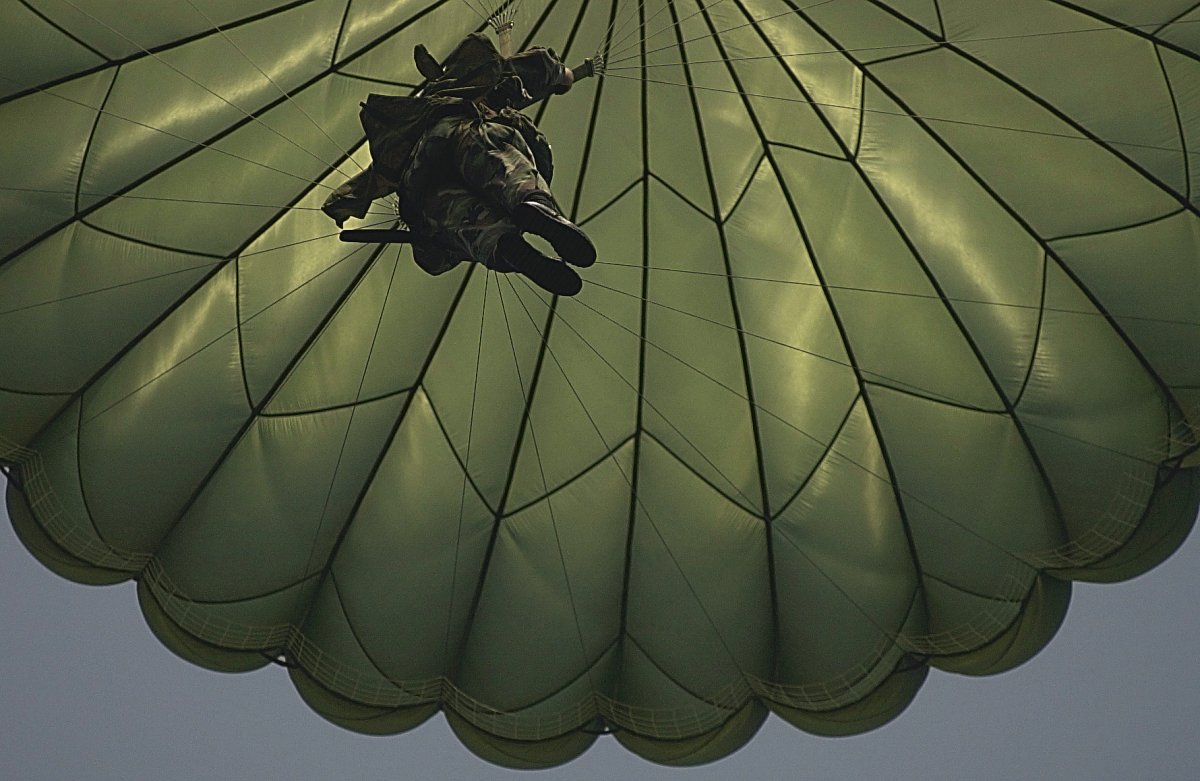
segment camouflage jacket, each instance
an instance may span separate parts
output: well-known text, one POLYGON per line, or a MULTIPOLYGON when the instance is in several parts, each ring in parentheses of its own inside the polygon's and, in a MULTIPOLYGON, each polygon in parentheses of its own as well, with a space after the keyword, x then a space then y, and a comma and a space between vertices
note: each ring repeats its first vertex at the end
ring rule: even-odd
MULTIPOLYGON (((475 33, 468 36, 446 59, 443 76, 431 82, 421 96, 391 96, 371 94, 363 105, 360 117, 370 148, 374 169, 386 180, 397 184, 412 160, 413 152, 422 135, 442 118, 455 115, 468 119, 494 120, 505 114, 506 125, 518 121, 513 110, 524 108, 548 97, 562 78, 564 66, 552 49, 532 48, 505 59, 487 36, 475 33)), ((522 130, 534 153, 539 168, 548 181, 552 170, 552 156, 548 145, 540 133, 522 130)), ((522 117, 530 129, 532 123, 522 117)))

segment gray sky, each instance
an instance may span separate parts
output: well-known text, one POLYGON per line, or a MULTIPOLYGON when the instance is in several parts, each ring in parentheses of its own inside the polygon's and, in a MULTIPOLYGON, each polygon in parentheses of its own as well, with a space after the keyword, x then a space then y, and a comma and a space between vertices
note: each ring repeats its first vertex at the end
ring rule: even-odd
POLYGON ((477 759, 457 742, 440 714, 408 734, 383 738, 354 735, 320 719, 301 702, 281 668, 236 675, 208 672, 176 658, 153 638, 140 616, 132 584, 98 588, 70 584, 41 567, 18 542, 4 512, 0 513, 0 777, 29 781, 136 779, 392 779, 605 779, 623 777, 654 779, 859 779, 865 777, 908 779, 1194 779, 1200 760, 1200 672, 1195 661, 1200 642, 1200 544, 1195 533, 1172 559, 1138 580, 1113 586, 1078 586, 1064 627, 1043 653, 1016 671, 982 680, 934 672, 910 709, 884 728, 855 738, 820 739, 772 718, 744 749, 717 763, 686 771, 649 765, 605 737, 573 764, 533 774, 502 770, 477 759))

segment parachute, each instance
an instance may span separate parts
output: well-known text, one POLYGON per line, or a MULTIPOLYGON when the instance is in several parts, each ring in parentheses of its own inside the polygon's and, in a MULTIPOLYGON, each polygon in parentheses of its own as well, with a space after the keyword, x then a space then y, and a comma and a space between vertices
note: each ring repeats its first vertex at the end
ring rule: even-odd
MULTIPOLYGON (((471 2, 29 0, 6 8, 0 75, 0 199, 0 448, 13 527, 48 568, 85 584, 136 580, 146 621, 166 646, 195 663, 230 672, 281 663, 306 701, 328 720, 365 733, 401 733, 441 711, 470 750, 505 766, 542 767, 568 761, 604 733, 661 764, 708 762, 745 744, 769 712, 818 735, 866 732, 901 713, 932 667, 976 675, 1011 669, 1047 644, 1066 612, 1072 581, 1120 581, 1156 565, 1185 539, 1200 504, 1200 221, 1196 207, 1200 126, 1200 14, 1189 1, 779 0, 471 2), (318 207, 330 190, 369 162, 355 108, 368 92, 411 93, 422 86, 410 53, 418 42, 443 55, 467 32, 513 21, 517 44, 552 46, 569 62, 599 55, 603 73, 539 109, 536 123, 556 147, 555 194, 600 249, 579 296, 563 300, 470 263, 436 279, 419 271, 401 244, 344 244, 318 207)), ((393 204, 382 203, 351 229, 401 229, 393 204)))

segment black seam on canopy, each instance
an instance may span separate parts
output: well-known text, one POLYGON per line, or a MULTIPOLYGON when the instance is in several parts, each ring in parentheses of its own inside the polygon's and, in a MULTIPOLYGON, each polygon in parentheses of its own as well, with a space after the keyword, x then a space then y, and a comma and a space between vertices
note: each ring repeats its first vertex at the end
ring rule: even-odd
MULTIPOLYGON (((331 547, 325 563, 318 571, 327 574, 331 572, 341 546, 352 524, 395 440, 418 393, 415 389, 405 401, 388 435, 384 440, 375 461, 364 480, 357 496, 346 516, 346 520, 331 547)), ((415 380, 414 387, 420 388, 444 338, 468 286, 476 266, 472 265, 466 272, 453 301, 447 309, 447 313, 415 380)), ((305 608, 296 625, 303 626, 311 604, 305 608)))
MULTIPOLYGON (((318 588, 323 589, 328 586, 332 588, 332 593, 338 605, 350 637, 358 647, 365 659, 384 681, 403 692, 403 687, 398 685, 388 674, 370 651, 360 636, 346 601, 343 597, 341 589, 337 581, 337 577, 331 566, 327 571, 320 573, 328 577, 323 577, 318 588)), ((320 595, 315 595, 310 601, 310 607, 305 610, 305 625, 312 614, 311 608, 316 606, 320 595)), ((340 696, 351 700, 346 694, 338 692, 340 696)), ((301 624, 296 627, 303 632, 301 624)))
MULTIPOLYGON (((760 510, 757 514, 763 523, 768 582, 768 594, 772 636, 770 644, 772 675, 778 668, 780 653, 780 612, 773 536, 771 532, 772 513, 766 475, 766 464, 750 361, 730 258, 728 238, 725 225, 720 218, 720 202, 706 130, 695 91, 691 88, 694 84, 681 26, 674 3, 670 3, 669 11, 673 21, 676 40, 685 75, 691 105, 713 211, 713 217, 720 244, 721 256, 726 273, 726 290, 735 325, 745 393, 746 411, 753 438, 760 493, 760 510)), ((754 175, 762 161, 761 155, 737 200, 749 190, 754 175)), ((701 14, 716 38, 716 32, 706 7, 702 7, 701 14)), ((748 101, 744 101, 744 109, 750 114, 753 110, 748 101)), ((723 55, 725 48, 717 44, 723 55)))
POLYGON ((242 318, 242 298, 241 261, 236 261, 231 264, 234 277, 234 288, 233 295, 235 311, 235 323, 237 339, 237 353, 240 373, 245 401, 249 409, 254 409, 256 405, 250 387, 250 383, 246 366, 244 332, 242 318))
MULTIPOLYGON (((259 121, 273 110, 334 73, 335 69, 329 68, 317 73, 291 90, 265 103, 255 111, 247 112, 246 116, 233 121, 225 128, 148 171, 94 204, 51 227, 6 255, 0 258, 0 269, 10 260, 74 221, 82 218, 193 156, 209 148, 249 124, 259 121)), ((442 1, 405 20, 393 29, 369 43, 345 61, 339 67, 355 60, 450 0, 442 1)), ((263 225, 242 247, 248 246, 277 222, 286 209, 276 217, 264 221, 263 225)), ((327 177, 336 167, 350 158, 350 153, 344 153, 333 165, 326 164, 325 170, 315 178, 327 177)), ((297 179, 304 179, 308 182, 302 195, 310 191, 313 181, 297 175, 297 179)), ((286 9, 315 0, 298 0, 286 9)), ((43 85, 36 90, 45 91, 50 85, 43 85)), ((300 201, 298 196, 288 206, 300 201)), ((188 43, 191 39, 185 39, 179 43, 188 43)), ((361 135, 356 146, 362 143, 361 135)), ((6 100, 0 100, 1 107, 6 100)))
POLYGON ((435 421, 446 445, 455 461, 463 473, 464 479, 471 487, 474 493, 487 510, 490 515, 496 516, 499 510, 491 505, 483 489, 470 475, 466 458, 459 451, 444 423, 432 396, 427 388, 423 388, 426 398, 435 421))
POLYGON ((923 32, 936 38, 939 37, 943 39, 945 38, 944 28, 942 24, 940 9, 937 4, 937 0, 934 0, 933 4, 936 16, 936 22, 939 29, 933 29, 918 21, 915 15, 900 11, 896 12, 902 15, 912 24, 922 29, 923 32))
MULTIPOLYGON (((896 54, 883 56, 873 59, 864 59, 860 61, 867 66, 873 66, 888 63, 929 53, 942 49, 942 43, 934 43, 929 46, 896 54)), ((847 53, 851 50, 846 50, 842 53, 847 53)))
MULTIPOLYGON (((103 55, 105 62, 100 65, 48 81, 34 87, 26 89, 0 99, 0 106, 40 90, 45 90, 81 77, 87 76, 109 67, 119 66, 181 47, 210 36, 220 34, 215 28, 208 28, 200 32, 153 47, 149 47, 117 59, 110 59, 103 55)), ((290 3, 236 20, 222 27, 226 31, 257 22, 274 15, 287 12, 294 8, 316 2, 320 0, 295 0, 290 3)))
POLYGON ((1044 250, 1042 256, 1042 277, 1039 296, 1040 303, 1036 325, 1023 380, 1012 402, 1014 407, 1019 407, 1032 377, 1040 344, 1045 316, 1045 306, 1047 293, 1049 260, 1044 250))
POLYGON ((1193 51, 1174 43, 1158 37, 1165 28, 1195 10, 1200 4, 1189 9, 1182 14, 1166 23, 1153 32, 1147 32, 1140 28, 1131 26, 1112 17, 1074 2, 1069 2, 1065 0, 1046 0, 1046 1, 1112 26, 1121 30, 1152 42, 1160 46, 1170 49, 1191 59, 1200 61, 1200 55, 1193 51))
POLYGON ((545 501, 554 495, 564 490, 610 460, 634 438, 636 434, 629 434, 621 439, 602 454, 591 462, 581 470, 556 485, 550 486, 549 490, 534 497, 521 504, 505 510, 504 517, 509 518, 545 501))
MULTIPOLYGON (((642 430, 642 435, 646 438, 654 441, 683 468, 732 505, 748 515, 756 517, 761 519, 761 513, 754 508, 746 505, 734 498, 707 476, 702 473, 686 459, 672 448, 651 430, 647 428, 642 430)), ((732 485, 737 485, 722 473, 717 472, 732 485)))
MULTIPOLYGON (((641 220, 641 262, 642 266, 639 334, 643 337, 639 342, 636 414, 634 448, 631 468, 629 509, 627 519, 621 593, 619 603, 619 618, 618 675, 613 695, 619 693, 625 670, 626 643, 634 643, 628 629, 631 578, 641 470, 641 452, 644 433, 644 404, 645 394, 648 305, 650 266, 649 252, 650 214, 648 95, 648 84, 643 80, 639 85, 642 176, 640 180, 642 187, 641 220)), ((635 14, 643 26, 646 21, 644 3, 637 6, 635 14)), ((643 76, 645 71, 645 40, 637 45, 643 61, 643 76)), ((612 0, 610 19, 615 19, 619 0, 612 0)), ((606 52, 611 45, 610 37, 605 44, 606 52)))
POLYGON ((717 219, 714 215, 707 212, 693 201, 686 196, 677 188, 671 184, 665 179, 656 173, 649 172, 648 177, 653 181, 657 182, 674 195, 686 205, 701 215, 708 220, 713 221, 717 219))
POLYGON ((1200 2, 1197 2, 1157 28, 1154 32, 1156 36, 1164 32, 1170 26, 1180 21, 1200 8, 1200 2))
MULTIPOLYGON (((1173 398, 1166 383, 1132 339, 1119 324, 1114 316, 1036 230, 976 172, 948 141, 935 131, 928 121, 912 112, 904 101, 880 79, 869 72, 865 73, 880 90, 911 116, 912 120, 925 130, 926 134, 956 160, 962 170, 978 183, 992 198, 1002 208, 1034 239, 1088 300, 1105 318, 1114 332, 1144 369, 1166 399, 1173 398)), ((1017 91, 1045 107, 1061 119, 1126 163, 1127 158, 1074 123, 1070 118, 1053 108, 1045 106, 1041 98, 1029 92, 1019 84, 996 72, 964 51, 951 46, 950 50, 1004 82, 1017 91)), ((1200 210, 1129 161, 1130 166, 1144 175, 1147 180, 1155 183, 1182 201, 1185 210, 1200 216, 1200 210)), ((876 4, 880 0, 867 0, 876 4)))
MULTIPOLYGON (((507 716, 517 716, 523 711, 532 709, 554 698, 582 679, 590 676, 603 660, 605 656, 611 652, 619 641, 619 637, 614 637, 600 651, 595 657, 586 659, 584 668, 567 680, 563 682, 561 686, 520 705, 506 708, 502 712, 507 716)), ((579 699, 583 701, 590 700, 594 692, 590 691, 579 699)), ((577 729, 590 722, 590 718, 573 729, 577 729)))
POLYGON ((74 211, 78 214, 80 207, 80 193, 87 170, 89 159, 98 129, 121 72, 121 67, 117 66, 112 72, 109 85, 95 113, 95 118, 85 144, 84 150, 79 163, 74 192, 74 211))
POLYGON ((78 45, 82 47, 101 59, 106 63, 110 61, 108 56, 79 37, 74 34, 31 4, 28 0, 18 0, 26 9, 63 35, 78 45))
POLYGON ((814 460, 812 467, 790 496, 782 502, 774 517, 782 517, 792 504, 801 494, 821 467, 825 463, 849 421, 861 397, 861 392, 856 394, 847 406, 846 411, 838 425, 829 438, 821 455, 814 460))
MULTIPOLYGON (((872 405, 866 395, 863 375, 844 323, 834 301, 811 238, 799 208, 787 188, 783 187, 782 192, 810 259, 814 273, 820 283, 829 313, 837 329, 849 363, 853 372, 878 446, 887 468, 894 502, 901 521, 914 570, 918 575, 918 589, 922 571, 920 560, 892 463, 888 455, 872 405)), ((755 115, 750 114, 777 180, 785 183, 782 168, 770 148, 755 115)), ((814 109, 814 113, 838 146, 845 149, 843 141, 824 113, 814 109)), ((769 38, 759 24, 752 22, 751 27, 756 31, 770 51, 777 53, 769 38)), ((742 92, 741 82, 728 62, 726 67, 738 88, 742 92)), ((733 1, 747 18, 754 18, 740 0, 733 1)), ((803 85, 796 82, 792 73, 793 82, 804 98, 810 97, 803 85)), ((798 14, 802 10, 789 0, 787 4, 798 14)), ((723 56, 727 56, 718 38, 717 43, 723 56)))
POLYGON ((1019 603, 1024 601, 1024 596, 1020 599, 1014 599, 993 595, 983 593, 954 583, 943 577, 930 572, 924 572, 925 576, 951 589, 976 598, 997 602, 1009 604, 1019 603))
POLYGON ((1180 215, 1189 213, 1187 209, 1179 208, 1161 215, 1113 227, 1045 238, 1046 243, 1056 243, 1079 238, 1096 237, 1115 234, 1159 223, 1180 215))
MULTIPOLYGON (((80 499, 88 524, 98 540, 110 549, 118 549, 101 532, 97 524, 88 499, 88 494, 84 477, 82 452, 83 448, 83 428, 84 406, 81 398, 77 404, 78 412, 74 431, 75 467, 75 477, 80 499)), ((71 551, 64 549, 68 554, 71 551)))
MULTIPOLYGON (((270 101, 261 108, 197 145, 153 169, 107 197, 45 231, 40 235, 0 259, 0 268, 25 251, 74 221, 81 220, 89 214, 179 163, 254 121, 319 81, 332 71, 326 70, 277 99, 270 101)), ((90 387, 126 354, 202 288, 226 266, 227 262, 216 265, 139 333, 123 348, 117 351, 97 372, 72 394, 71 399, 83 396, 90 387)), ((278 219, 311 191, 306 186, 276 217, 265 221, 260 229, 252 234, 234 254, 234 257, 249 246, 274 225, 278 219)), ((448 0, 443 1, 404 21, 394 29, 370 43, 347 61, 352 61, 397 32, 404 29, 448 0)), ((170 45, 180 45, 212 34, 207 32, 202 35, 176 42, 170 45)), ((299 0, 288 6, 277 10, 287 10, 314 0, 299 0)), ((256 21, 271 14, 265 13, 242 21, 256 21)), ((347 152, 335 165, 349 158, 347 152)), ((331 169, 326 169, 322 176, 328 175, 331 169)))
POLYGON ((1189 149, 1188 137, 1185 129, 1177 94, 1164 59, 1162 47, 1155 44, 1155 52, 1167 91, 1170 97, 1176 122, 1176 131, 1178 136, 1184 168, 1184 177, 1185 195, 1190 202, 1192 196, 1191 153, 1189 149))
POLYGON ((645 185, 645 177, 638 177, 607 201, 586 217, 576 223, 582 228, 622 200, 625 196, 636 188, 640 184, 645 185))
POLYGON ((319 407, 285 412, 270 412, 264 411, 258 414, 260 418, 289 418, 302 417, 332 412, 354 406, 364 405, 391 398, 406 393, 415 391, 415 386, 406 386, 406 387, 362 398, 352 402, 346 402, 319 407))
MULTIPOLYGON (((523 391, 523 407, 513 449, 511 453, 505 483, 498 504, 473 595, 468 609, 465 628, 460 640, 459 652, 469 641, 475 622, 500 529, 501 522, 505 516, 505 506, 514 482, 526 430, 532 428, 531 412, 538 387, 546 349, 554 319, 557 302, 556 296, 548 309, 546 320, 542 330, 542 341, 537 350, 537 356, 527 392, 523 391)), ((535 35, 558 4, 558 0, 550 0, 542 14, 532 27, 525 40, 526 45, 535 35)), ((462 661, 461 654, 457 651, 451 655, 455 661, 449 666, 451 679, 459 674, 462 661)), ((520 377, 520 369, 514 354, 514 367, 520 377)), ((546 108, 544 103, 537 114, 539 120, 546 108)), ((580 19, 586 9, 582 5, 578 14, 580 19)), ((485 285, 490 275, 485 274, 485 285)), ((575 30, 580 22, 577 18, 575 30)))
POLYGON ((29 391, 0 385, 0 392, 23 396, 42 397, 50 398, 55 397, 71 396, 73 391, 64 391, 60 392, 48 391, 29 391))
MULTIPOLYGON (((889 390, 894 392, 941 406, 988 415, 1007 415, 1012 413, 1005 407, 994 409, 957 401, 947 396, 941 396, 926 392, 907 383, 892 383, 890 378, 866 369, 863 383, 864 389, 868 386, 873 386, 889 390)), ((1002 389, 997 393, 1003 393, 1002 389)))
POLYGON ((230 260, 230 256, 175 247, 129 236, 118 232, 92 223, 85 216, 76 221, 89 229, 129 243, 167 252, 184 255, 209 259, 219 262, 226 262, 230 260))
MULTIPOLYGON (((1047 491, 1054 517, 1058 522, 1063 535, 1067 534, 1065 513, 1049 474, 1017 412, 1015 404, 1008 398, 1003 385, 962 318, 951 302, 933 270, 926 262, 919 249, 903 227, 884 197, 857 160, 850 160, 851 164, 898 236, 911 254, 912 258, 923 273, 986 376, 997 398, 1004 407, 1024 445, 1047 491)), ((906 112, 913 114, 902 100, 883 84, 881 79, 876 76, 851 54, 846 54, 847 59, 858 67, 864 78, 863 96, 866 92, 865 80, 869 80, 906 112)), ((837 42, 834 36, 806 15, 802 14, 817 33, 836 46, 837 42)), ((891 475, 895 478, 886 448, 881 441, 881 447, 891 475)), ((912 119, 929 132, 925 123, 914 117, 912 119)), ((864 384, 863 392, 869 406, 870 401, 864 384)), ((895 15, 890 8, 884 9, 895 15)), ((877 0, 868 0, 877 5, 877 0)), ((1036 239, 1036 234, 1030 233, 1036 239)))
POLYGON ((769 146, 788 149, 840 162, 845 162, 847 158, 829 153, 806 147, 799 146, 795 144, 778 141, 770 141, 769 146))
POLYGON ((291 372, 304 356, 308 348, 312 345, 375 266, 386 245, 380 245, 363 264, 360 270, 332 304, 313 329, 281 370, 272 385, 257 403, 250 406, 245 419, 204 476, 197 483, 196 487, 177 512, 173 521, 166 526, 159 538, 158 545, 162 546, 175 531, 218 472, 258 419, 258 415, 288 378, 291 372))
POLYGON ((345 6, 343 10, 342 18, 339 24, 337 34, 335 37, 328 66, 332 69, 338 61, 338 56, 340 52, 351 10, 354 0, 345 0, 345 6))
POLYGON ((636 638, 632 632, 626 631, 625 636, 641 653, 655 670, 684 693, 706 706, 733 712, 739 711, 741 706, 731 709, 724 705, 714 702, 712 697, 707 697, 698 693, 686 685, 662 666, 636 638))
MULTIPOLYGON (((1200 207, 1195 206, 1182 194, 1166 183, 1161 181, 1138 161, 1120 150, 1121 141, 1114 142, 1101 137, 1035 91, 953 42, 943 43, 945 50, 958 56, 1009 87, 1087 139, 1119 159, 1126 166, 1157 186, 1165 193, 1179 201, 1184 208, 1200 217, 1200 207)), ((906 103, 877 76, 865 69, 863 73, 917 121, 924 125, 927 120, 909 109, 906 103)), ((893 11, 878 0, 866 0, 894 15, 893 11)), ((1136 34, 1136 30, 1121 26, 1122 31, 1136 34)), ((1060 0, 1047 0, 1066 6, 1071 5, 1060 0)), ((1103 20, 1111 24, 1119 24, 1110 20, 1103 20)))
POLYGON ((189 604, 223 606, 240 604, 268 597, 279 595, 316 577, 319 573, 314 572, 302 576, 277 587, 258 593, 247 596, 238 597, 231 599, 200 599, 184 594, 168 591, 173 598, 189 604))
POLYGON ((587 175, 590 170, 589 162, 596 137, 599 114, 606 82, 602 79, 598 79, 594 92, 583 147, 580 158, 579 172, 571 202, 569 217, 573 222, 579 223, 579 211, 587 175))
MULTIPOLYGON (((764 151, 751 166, 751 173, 745 185, 741 190, 723 217, 718 214, 719 219, 717 221, 719 226, 725 226, 732 220, 738 209, 752 188, 753 182, 759 171, 766 164, 766 154, 764 151)), ((730 271, 727 275, 730 280, 739 278, 730 271)))

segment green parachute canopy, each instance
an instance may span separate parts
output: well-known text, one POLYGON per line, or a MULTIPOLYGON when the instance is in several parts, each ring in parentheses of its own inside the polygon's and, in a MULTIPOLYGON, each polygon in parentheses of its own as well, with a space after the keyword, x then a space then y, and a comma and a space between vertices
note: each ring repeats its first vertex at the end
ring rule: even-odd
MULTIPOLYGON (((977 675, 1025 661, 1049 640, 1067 609, 1071 581, 1127 579, 1165 558, 1189 532, 1200 500, 1200 180, 1200 14, 1192 0, 681 0, 537 1, 495 7, 467 0, 23 0, 4 4, 0 52, 0 456, 8 468, 11 519, 28 548, 53 571, 90 584, 136 579, 147 622, 167 646, 195 663, 227 671, 283 662, 303 697, 328 720, 368 733, 402 732, 441 710, 470 749, 503 765, 535 767, 567 761, 606 731, 638 754, 666 764, 709 761, 745 744, 769 711, 815 734, 849 734, 877 727, 907 706, 930 666, 977 675), (553 300, 523 280, 468 263, 439 278, 422 274, 403 245, 344 244, 319 207, 329 191, 369 163, 356 108, 368 93, 409 94, 421 88, 412 46, 443 55, 487 20, 516 19, 515 44, 553 46, 570 64, 601 52, 606 71, 535 111, 556 151, 555 195, 601 252, 578 298, 553 300)), ((395 227, 394 199, 350 227, 395 227)))

